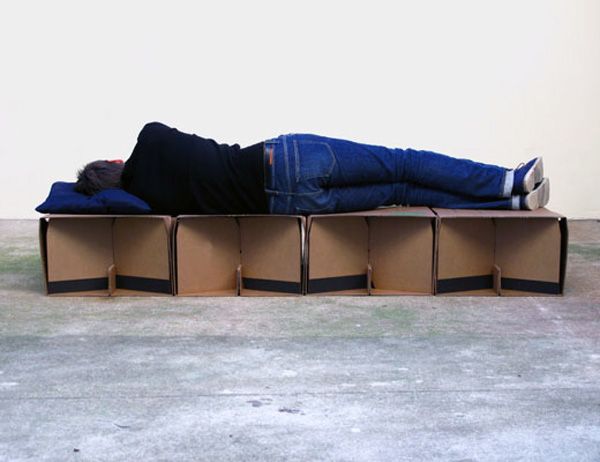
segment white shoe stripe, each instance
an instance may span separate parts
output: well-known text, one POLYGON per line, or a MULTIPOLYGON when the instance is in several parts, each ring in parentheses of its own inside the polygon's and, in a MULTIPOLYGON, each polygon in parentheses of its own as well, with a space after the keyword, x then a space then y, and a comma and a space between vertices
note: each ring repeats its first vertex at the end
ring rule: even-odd
POLYGON ((513 189, 514 183, 514 170, 507 170, 505 174, 504 186, 503 191, 502 197, 506 197, 506 198, 510 197, 513 189))
POLYGON ((520 208, 520 196, 516 195, 514 196, 512 196, 512 209, 515 210, 519 210, 520 208))

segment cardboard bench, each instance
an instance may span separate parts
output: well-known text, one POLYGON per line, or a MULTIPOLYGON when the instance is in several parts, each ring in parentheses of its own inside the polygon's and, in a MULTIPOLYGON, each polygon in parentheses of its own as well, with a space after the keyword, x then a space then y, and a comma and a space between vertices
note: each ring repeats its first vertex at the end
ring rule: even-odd
POLYGON ((56 296, 161 295, 299 295, 303 294, 366 295, 430 294, 451 295, 558 295, 564 292, 568 236, 567 218, 545 209, 533 211, 499 211, 430 209, 422 207, 394 207, 362 212, 311 216, 307 219, 297 216, 181 216, 176 219, 168 216, 80 215, 46 215, 39 220, 40 249, 47 294, 56 296))
POLYGON ((63 296, 173 295, 170 237, 172 218, 167 216, 81 215, 47 215, 39 219, 40 250, 47 295, 63 296))
POLYGON ((436 294, 473 295, 558 295, 563 293, 566 269, 568 234, 567 221, 564 216, 545 209, 538 209, 534 211, 467 210, 433 209, 439 220, 437 242, 436 294))
POLYGON ((423 207, 389 207, 370 211, 338 214, 316 215, 308 217, 307 232, 307 261, 305 274, 306 294, 361 295, 433 294, 434 241, 436 218, 430 209, 423 207))
POLYGON ((177 282, 176 295, 223 296, 260 296, 303 295, 302 271, 305 218, 298 216, 257 215, 251 216, 219 216, 209 215, 197 216, 178 216, 175 227, 174 241, 177 282))

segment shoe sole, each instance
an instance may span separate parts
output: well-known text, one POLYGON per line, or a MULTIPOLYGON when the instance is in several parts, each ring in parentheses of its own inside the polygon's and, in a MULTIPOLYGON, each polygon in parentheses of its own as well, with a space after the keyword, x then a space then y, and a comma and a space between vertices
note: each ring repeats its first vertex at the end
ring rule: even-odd
POLYGON ((536 185, 543 180, 543 161, 542 157, 537 157, 533 165, 525 175, 523 182, 523 190, 525 193, 529 193, 533 191, 536 185))
POLYGON ((538 186, 531 192, 525 196, 525 205, 526 209, 531 210, 536 210, 534 209, 545 207, 549 201, 550 188, 549 179, 547 178, 543 178, 538 186))

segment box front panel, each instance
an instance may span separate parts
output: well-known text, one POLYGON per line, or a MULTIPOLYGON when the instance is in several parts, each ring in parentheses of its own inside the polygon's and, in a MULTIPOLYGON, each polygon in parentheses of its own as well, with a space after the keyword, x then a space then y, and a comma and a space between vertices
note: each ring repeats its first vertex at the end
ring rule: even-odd
POLYGON ((240 261, 240 240, 238 224, 234 218, 226 217, 199 217, 182 219, 178 224, 176 234, 177 293, 181 295, 237 295, 236 273, 240 261))
POLYGON ((459 293, 466 292, 467 295, 494 294, 493 287, 492 269, 494 265, 495 237, 495 228, 492 218, 448 218, 441 219, 438 246, 437 293, 459 293))
POLYGON ((50 219, 47 227, 46 238, 48 292, 51 295, 108 295, 108 269, 113 263, 112 236, 112 218, 61 218, 59 219, 50 219))
POLYGON ((433 249, 433 231, 431 219, 407 218, 372 218, 368 218, 369 224, 369 259, 372 269, 373 294, 382 293, 404 292, 433 294, 432 277, 433 249))
POLYGON ((246 295, 263 293, 268 294, 302 294, 301 279, 301 241, 302 235, 298 218, 292 217, 263 217, 239 217, 241 240, 242 286, 242 294, 246 295))
POLYGON ((168 230, 163 219, 157 218, 116 218, 113 227, 114 254, 116 270, 116 295, 129 295, 135 293, 172 294, 172 286, 170 270, 170 254, 169 250, 170 242, 168 230))
POLYGON ((344 294, 367 294, 368 241, 368 226, 364 217, 345 217, 313 218, 310 230, 308 248, 309 257, 308 264, 308 293, 319 293, 330 292, 344 294))
POLYGON ((525 218, 503 218, 496 220, 497 233, 496 260, 502 274, 502 294, 509 295, 513 291, 543 294, 560 294, 560 286, 561 232, 558 219, 550 218, 529 219, 525 218))

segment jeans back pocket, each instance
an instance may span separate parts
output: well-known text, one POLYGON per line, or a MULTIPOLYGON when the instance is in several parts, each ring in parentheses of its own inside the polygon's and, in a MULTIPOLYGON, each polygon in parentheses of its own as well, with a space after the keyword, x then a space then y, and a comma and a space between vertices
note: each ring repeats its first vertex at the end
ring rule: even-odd
POLYGON ((328 179, 331 175, 335 166, 336 159, 329 143, 315 136, 310 138, 301 136, 297 136, 292 139, 293 143, 295 162, 295 169, 296 179, 298 182, 320 178, 328 179))

